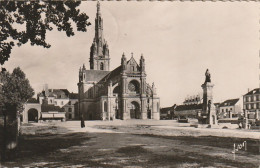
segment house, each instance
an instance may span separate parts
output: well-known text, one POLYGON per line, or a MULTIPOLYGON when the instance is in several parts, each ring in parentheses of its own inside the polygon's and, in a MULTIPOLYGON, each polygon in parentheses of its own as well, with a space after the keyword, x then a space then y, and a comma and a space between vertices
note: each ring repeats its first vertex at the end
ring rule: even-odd
POLYGON ((257 88, 250 91, 243 96, 243 108, 245 111, 247 115, 247 118, 253 122, 256 122, 254 121, 259 120, 260 112, 260 88, 257 88))
POLYGON ((242 114, 242 110, 240 105, 239 102, 240 99, 238 98, 234 99, 230 99, 226 100, 223 102, 219 104, 218 109, 219 107, 219 113, 218 111, 217 115, 219 119, 228 118, 234 118, 238 117, 242 114))
POLYGON ((67 120, 78 119, 78 114, 77 116, 78 110, 78 94, 76 93, 71 93, 66 89, 48 89, 48 85, 46 84, 43 91, 37 95, 37 99, 33 98, 28 100, 24 105, 24 110, 22 114, 22 119, 21 119, 24 123, 33 122, 37 122, 40 120, 60 120, 65 121, 67 120))

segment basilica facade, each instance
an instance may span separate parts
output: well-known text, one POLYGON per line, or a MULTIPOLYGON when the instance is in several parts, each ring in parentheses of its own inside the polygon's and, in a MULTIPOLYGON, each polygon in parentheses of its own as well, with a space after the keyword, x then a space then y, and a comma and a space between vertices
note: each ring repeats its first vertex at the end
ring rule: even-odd
POLYGON ((156 92, 155 84, 149 85, 146 81, 145 60, 142 54, 138 62, 133 58, 133 53, 128 61, 124 53, 122 54, 121 63, 118 67, 111 71, 110 70, 110 57, 108 44, 103 35, 103 20, 100 11, 100 5, 98 1, 97 6, 97 10, 95 22, 95 36, 90 51, 90 70, 87 70, 85 66, 80 67, 79 74, 78 90, 79 96, 79 112, 82 117, 87 120, 103 120, 124 119, 122 120, 131 119, 155 119, 159 120, 160 116, 159 114, 160 108, 160 100, 156 92))

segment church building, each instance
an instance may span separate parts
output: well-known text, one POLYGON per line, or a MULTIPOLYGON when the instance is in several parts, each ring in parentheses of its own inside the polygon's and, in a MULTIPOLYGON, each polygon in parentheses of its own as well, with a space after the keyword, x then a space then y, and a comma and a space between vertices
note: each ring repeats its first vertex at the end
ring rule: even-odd
POLYGON ((121 63, 118 67, 111 71, 110 70, 110 57, 108 44, 103 35, 103 20, 100 11, 100 4, 98 1, 97 6, 97 10, 95 22, 95 36, 90 51, 90 70, 87 70, 84 64, 80 67, 79 74, 78 90, 79 96, 79 112, 82 117, 87 120, 107 120, 120 119, 124 120, 129 119, 155 119, 159 120, 160 100, 156 93, 156 89, 154 84, 150 85, 146 82, 145 60, 142 54, 137 63, 132 54, 128 61, 124 53, 122 54, 121 63))

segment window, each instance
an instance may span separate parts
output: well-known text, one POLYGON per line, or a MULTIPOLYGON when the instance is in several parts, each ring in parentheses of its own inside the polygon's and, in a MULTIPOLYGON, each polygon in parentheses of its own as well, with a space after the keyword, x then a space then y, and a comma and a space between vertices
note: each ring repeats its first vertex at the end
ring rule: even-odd
POLYGON ((69 115, 69 119, 72 119, 72 115, 70 113, 69 115))
POLYGON ((133 65, 131 69, 133 70, 131 71, 135 71, 135 67, 133 65))
POLYGON ((108 107, 107 106, 107 102, 105 100, 104 105, 104 112, 107 112, 108 107))
POLYGON ((92 92, 92 90, 87 91, 89 92, 89 98, 92 98, 93 97, 92 92))
POLYGON ((232 108, 230 108, 230 111, 232 111, 232 108))
POLYGON ((251 105, 251 109, 255 109, 256 106, 257 105, 252 103, 251 105))
POLYGON ((228 112, 228 109, 226 109, 226 112, 228 112))
POLYGON ((68 111, 71 112, 72 112, 72 108, 68 108, 68 111))
POLYGON ((222 112, 224 112, 224 109, 222 109, 222 112))
POLYGON ((68 105, 71 105, 71 101, 70 102, 69 100, 68 105))
POLYGON ((52 100, 50 98, 50 102, 52 105, 52 100))
POLYGON ((100 70, 104 70, 104 65, 101 61, 100 66, 100 70))
POLYGON ((139 89, 139 83, 135 80, 131 81, 128 85, 128 88, 130 92, 132 92, 139 93, 140 89, 139 91, 140 87, 139 89))

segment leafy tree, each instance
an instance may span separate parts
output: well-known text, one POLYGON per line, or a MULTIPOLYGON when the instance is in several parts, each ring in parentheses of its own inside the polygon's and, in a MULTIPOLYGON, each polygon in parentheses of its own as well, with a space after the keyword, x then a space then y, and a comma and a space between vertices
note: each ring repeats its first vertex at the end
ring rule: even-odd
POLYGON ((7 104, 17 106, 18 109, 16 110, 22 111, 23 104, 30 98, 34 95, 34 91, 32 87, 30 85, 29 81, 26 77, 24 72, 19 68, 21 67, 18 67, 13 70, 12 74, 11 74, 8 72, 5 73, 3 77, 3 81, 2 92, 3 96, 1 97, 4 99, 1 101, 5 104, 7 104))
POLYGON ((87 31, 86 27, 90 25, 90 22, 88 22, 88 16, 76 8, 82 3, 79 1, 39 1, 1 1, 0 4, 0 64, 2 64, 9 59, 12 49, 14 45, 20 46, 28 42, 33 46, 34 45, 42 46, 45 48, 49 48, 51 45, 46 42, 46 31, 52 31, 54 26, 59 31, 65 31, 67 36, 69 37, 74 35, 73 27, 71 23, 75 23, 78 31, 87 31))
POLYGON ((0 74, 1 75, 1 79, 3 84, 2 89, 0 96, 0 100, 1 104, 6 108, 4 109, 3 110, 0 106, 2 112, 4 121, 3 122, 3 131, 1 135, 0 135, 3 139, 2 143, 2 147, 0 151, 1 159, 4 162, 6 158, 6 148, 7 142, 11 141, 17 145, 18 140, 19 128, 19 124, 17 118, 17 110, 22 112, 23 108, 23 104, 30 98, 34 95, 34 91, 32 87, 30 85, 29 81, 26 77, 24 72, 18 67, 14 69, 12 73, 7 72, 3 73, 0 74))

